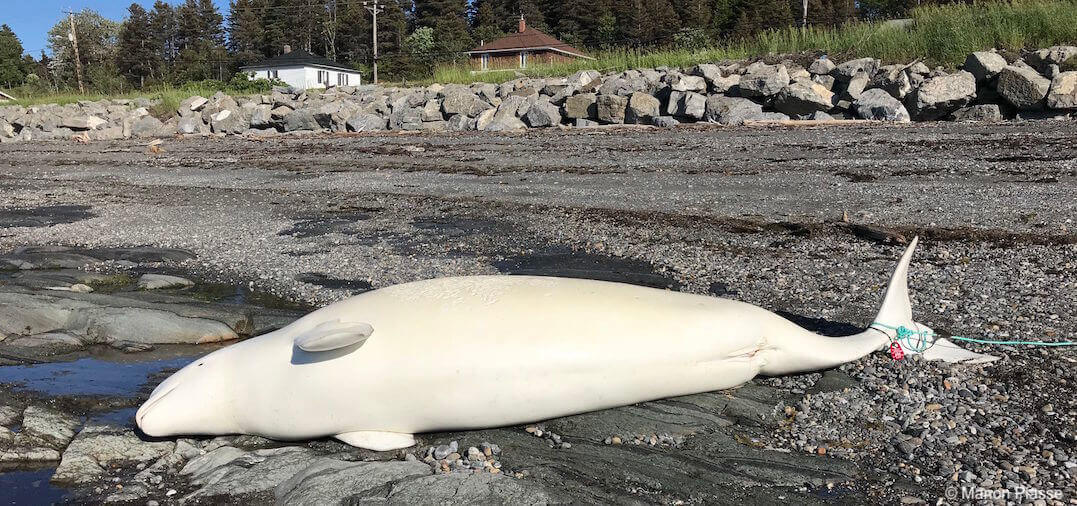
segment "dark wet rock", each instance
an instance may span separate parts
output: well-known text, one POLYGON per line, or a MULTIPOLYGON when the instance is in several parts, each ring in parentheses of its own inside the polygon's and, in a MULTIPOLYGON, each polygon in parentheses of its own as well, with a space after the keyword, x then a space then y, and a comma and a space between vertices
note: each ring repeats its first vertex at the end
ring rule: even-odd
POLYGON ((1040 109, 1051 86, 1051 81, 1044 77, 1028 66, 1011 65, 1004 68, 998 75, 997 88, 999 94, 1008 102, 1018 109, 1023 110, 1040 109))
POLYGON ((312 505, 341 504, 347 500, 376 499, 402 500, 403 504, 430 502, 433 498, 427 493, 415 498, 415 502, 406 501, 407 490, 400 490, 399 484, 413 478, 430 478, 430 465, 417 461, 367 462, 350 462, 327 458, 318 458, 274 488, 274 495, 277 501, 288 504, 308 504, 312 505))
POLYGON ((71 223, 93 217, 89 206, 81 205, 58 205, 32 208, 9 208, 0 210, 0 228, 19 227, 42 227, 65 223, 71 223))
POLYGON ((956 110, 951 116, 954 121, 980 122, 997 122, 1003 119, 1000 109, 997 104, 981 104, 975 105, 956 110))
POLYGON ((309 272, 311 273, 301 273, 294 278, 299 281, 333 289, 349 290, 355 292, 362 292, 372 290, 372 284, 367 280, 351 280, 341 279, 321 273, 309 272))

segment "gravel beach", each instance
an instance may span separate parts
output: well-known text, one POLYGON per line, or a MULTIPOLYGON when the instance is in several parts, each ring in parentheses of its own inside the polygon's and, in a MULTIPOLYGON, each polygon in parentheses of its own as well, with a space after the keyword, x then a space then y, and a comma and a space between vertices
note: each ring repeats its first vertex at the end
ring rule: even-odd
MULTIPOLYGON (((510 133, 338 135, 167 139, 154 150, 134 140, 79 144, 55 141, 0 144, 0 254, 31 246, 59 245, 82 251, 140 246, 190 251, 190 258, 176 258, 165 273, 257 291, 301 307, 317 307, 372 288, 440 276, 499 273, 560 275, 613 280, 737 299, 764 307, 823 334, 841 335, 869 325, 903 245, 917 235, 922 238, 909 275, 915 318, 941 333, 985 339, 1077 341, 1077 121, 990 124, 932 123, 893 126, 620 128, 510 133)), ((458 457, 484 442, 500 445, 498 456, 473 454, 475 463, 512 482, 485 483, 486 496, 447 496, 448 500, 556 502, 637 501, 656 503, 819 501, 1077 504, 1077 347, 960 345, 1001 359, 979 366, 892 359, 883 352, 826 372, 756 380, 739 389, 692 400, 691 421, 712 415, 723 418, 692 431, 671 400, 547 422, 541 426, 430 436, 383 470, 387 480, 410 476, 429 448, 460 439, 458 457), (723 452, 736 456, 727 467, 697 465, 723 452), (649 404, 663 421, 634 426, 649 404)), ((220 500, 198 472, 162 473, 161 493, 113 497, 118 501, 220 500)), ((346 450, 320 441, 286 452, 233 437, 230 448, 266 459, 326 458, 346 450)), ((317 484, 288 476, 268 487, 236 494, 258 499, 316 497, 317 484)), ((412 492, 433 502, 449 484, 417 478, 412 492)), ((113 275, 133 265, 112 259, 86 269, 113 275)), ((225 444, 210 440, 191 443, 203 458, 225 444)), ((0 388, 0 404, 38 403, 0 388)), ((100 501, 108 494, 89 486, 75 496, 100 501)), ((176 447, 158 454, 178 458, 176 447)))

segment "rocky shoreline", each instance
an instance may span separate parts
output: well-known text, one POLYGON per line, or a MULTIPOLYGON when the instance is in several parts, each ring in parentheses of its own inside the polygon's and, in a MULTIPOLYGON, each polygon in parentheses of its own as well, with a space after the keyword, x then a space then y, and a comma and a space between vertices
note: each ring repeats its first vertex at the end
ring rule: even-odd
POLYGON ((179 135, 270 135, 293 132, 448 131, 510 131, 535 128, 637 124, 664 127, 697 122, 731 125, 769 121, 859 119, 897 122, 950 120, 995 122, 1014 119, 1071 118, 1077 110, 1077 46, 1058 46, 1022 54, 988 51, 971 53, 960 69, 930 68, 918 61, 903 65, 882 65, 878 59, 863 58, 837 63, 824 56, 802 66, 799 59, 769 57, 759 61, 703 64, 687 69, 658 68, 605 74, 586 69, 566 78, 518 78, 501 84, 433 85, 424 88, 334 87, 322 92, 275 88, 271 94, 248 97, 233 97, 220 93, 210 97, 193 96, 182 102, 177 111, 150 115, 155 104, 147 99, 86 101, 64 106, 0 107, 0 142, 72 138, 79 141, 164 137, 179 135))
MULTIPOLYGON (((143 141, 12 143, 0 147, 9 163, 0 175, 0 296, 44 316, 59 310, 87 314, 87 326, 66 317, 47 332, 36 319, 5 330, 0 357, 0 454, 23 459, 0 466, 0 486, 40 499, 48 491, 75 503, 341 502, 644 503, 878 503, 936 504, 950 493, 992 494, 991 503, 1074 504, 1077 445, 1077 359, 1072 348, 966 345, 1002 358, 986 365, 900 360, 880 354, 822 373, 755 379, 741 388, 657 401, 516 427, 420 435, 418 446, 399 452, 363 452, 330 440, 290 442, 247 437, 151 439, 134 430, 132 411, 168 372, 226 343, 169 344, 146 333, 114 341, 88 331, 141 311, 216 336, 222 324, 241 337, 258 334, 307 311, 287 301, 319 306, 373 288, 434 276, 503 273, 574 275, 728 297, 766 307, 815 332, 844 336, 869 323, 894 260, 912 234, 922 236, 910 280, 916 317, 936 330, 990 339, 1073 339, 1076 242, 1074 223, 1074 122, 1010 122, 989 125, 942 122, 929 124, 655 130, 549 129, 510 134, 446 135, 283 136, 261 143, 238 137, 169 139, 149 154, 143 141)), ((202 339, 168 328, 187 343, 202 339)), ((448 367, 404 362, 401 367, 448 367)))

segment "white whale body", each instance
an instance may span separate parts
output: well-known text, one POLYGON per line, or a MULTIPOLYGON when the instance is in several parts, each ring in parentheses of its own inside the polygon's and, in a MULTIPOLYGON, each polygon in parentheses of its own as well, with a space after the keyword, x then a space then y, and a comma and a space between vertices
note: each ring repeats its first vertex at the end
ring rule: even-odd
MULTIPOLYGON (((382 451, 412 446, 416 433, 513 425, 668 397, 736 387, 759 374, 776 375, 834 367, 888 346, 895 335, 875 328, 844 338, 822 337, 762 308, 731 300, 602 281, 532 276, 475 276, 426 280, 374 290, 312 312, 285 328, 220 349, 186 366, 160 384, 135 415, 138 426, 149 436, 251 434, 285 440, 334 437, 355 446, 382 451)), ((905 279, 916 240, 912 241, 893 273, 876 322, 925 331, 926 327, 913 322, 905 279)))

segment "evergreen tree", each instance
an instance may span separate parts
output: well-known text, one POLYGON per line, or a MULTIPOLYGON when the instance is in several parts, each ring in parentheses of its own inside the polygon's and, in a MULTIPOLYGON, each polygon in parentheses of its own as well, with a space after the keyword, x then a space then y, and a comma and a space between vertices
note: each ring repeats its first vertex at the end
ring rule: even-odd
POLYGON ((433 29, 435 55, 437 60, 448 60, 473 47, 473 40, 468 29, 466 0, 414 0, 414 22, 416 27, 428 27, 433 29))
POLYGON ((494 5, 497 0, 475 0, 471 5, 470 15, 472 34, 473 38, 477 43, 484 42, 490 42, 502 37, 506 34, 501 28, 501 21, 497 16, 494 5))
POLYGON ((263 59, 261 47, 263 29, 261 15, 254 7, 254 0, 231 0, 228 19, 228 39, 227 48, 231 52, 236 65, 240 66, 253 63, 263 59))
POLYGON ((738 17, 733 32, 736 37, 748 37, 762 30, 784 28, 793 25, 793 16, 790 3, 786 0, 743 0, 737 4, 738 17))
POLYGON ((154 74, 157 79, 164 81, 170 81, 172 67, 178 51, 177 44, 177 22, 175 12, 171 5, 161 0, 156 0, 153 9, 149 14, 150 38, 153 47, 157 54, 155 60, 158 66, 154 74))
POLYGON ((594 43, 594 39, 592 31, 596 21, 593 15, 593 3, 589 0, 565 0, 559 13, 559 18, 553 34, 562 41, 574 45, 582 45, 594 43))
POLYGON ((17 36, 9 26, 5 24, 0 26, 0 85, 7 87, 22 85, 29 70, 23 57, 23 47, 17 36))
POLYGON ((651 0, 647 5, 647 21, 650 25, 650 29, 647 35, 649 39, 643 44, 652 45, 665 45, 672 42, 672 35, 680 29, 680 20, 676 11, 669 0, 651 0))
POLYGON ((128 9, 129 14, 120 29, 116 64, 121 74, 131 83, 140 87, 144 85, 147 79, 153 78, 155 70, 159 67, 157 63, 157 54, 153 46, 149 14, 138 3, 132 3, 128 9))

